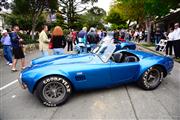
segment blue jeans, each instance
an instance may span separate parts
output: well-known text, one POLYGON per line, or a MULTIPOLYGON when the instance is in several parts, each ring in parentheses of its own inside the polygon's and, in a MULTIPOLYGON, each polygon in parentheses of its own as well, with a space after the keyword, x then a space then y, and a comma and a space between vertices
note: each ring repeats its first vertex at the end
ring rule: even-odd
POLYGON ((4 44, 3 49, 4 56, 7 61, 7 62, 12 63, 12 51, 11 46, 5 45, 4 44))
POLYGON ((87 53, 87 47, 80 47, 80 53, 87 53))
POLYGON ((49 54, 47 50, 43 50, 42 52, 41 50, 42 56, 48 56, 49 54))
POLYGON ((155 41, 155 45, 157 45, 161 39, 161 36, 154 36, 155 41))
POLYGON ((62 48, 54 48, 53 50, 53 54, 56 55, 60 55, 64 54, 64 49, 62 48))

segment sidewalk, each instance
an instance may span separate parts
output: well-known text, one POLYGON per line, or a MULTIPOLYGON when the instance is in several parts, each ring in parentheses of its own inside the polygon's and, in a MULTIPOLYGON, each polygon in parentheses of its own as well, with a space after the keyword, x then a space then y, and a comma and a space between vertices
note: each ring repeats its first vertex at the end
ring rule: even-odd
MULTIPOLYGON (((134 43, 136 44, 138 49, 149 52, 151 52, 155 53, 159 55, 163 55, 164 57, 165 53, 165 52, 160 51, 156 51, 155 48, 155 46, 147 46, 143 45, 147 43, 145 43, 134 43)), ((180 63, 180 59, 174 59, 176 62, 180 63)), ((173 55, 174 57, 174 53, 173 51, 173 55)))

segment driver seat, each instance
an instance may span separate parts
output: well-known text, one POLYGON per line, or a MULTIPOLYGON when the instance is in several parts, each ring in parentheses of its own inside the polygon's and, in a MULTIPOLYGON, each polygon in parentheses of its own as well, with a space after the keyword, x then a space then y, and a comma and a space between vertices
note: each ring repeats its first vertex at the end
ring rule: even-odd
POLYGON ((129 56, 125 57, 125 62, 137 62, 139 60, 134 56, 129 56))
POLYGON ((115 53, 114 55, 113 53, 113 58, 116 63, 118 63, 122 62, 122 60, 123 54, 121 53, 115 53))

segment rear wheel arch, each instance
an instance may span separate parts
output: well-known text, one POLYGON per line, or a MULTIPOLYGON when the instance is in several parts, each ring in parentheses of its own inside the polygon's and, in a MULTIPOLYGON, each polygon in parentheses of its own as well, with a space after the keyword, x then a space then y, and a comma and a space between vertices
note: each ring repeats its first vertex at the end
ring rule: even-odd
POLYGON ((163 73, 163 77, 166 77, 167 76, 167 72, 165 67, 162 65, 159 64, 149 67, 146 69, 144 71, 139 77, 139 80, 141 78, 144 72, 146 72, 149 68, 153 67, 157 67, 161 69, 163 73))
POLYGON ((162 80, 167 74, 165 67, 161 65, 155 65, 153 66, 152 66, 146 69, 139 78, 139 81, 137 83, 140 87, 146 90, 152 90, 156 88, 160 85, 162 80), (159 71, 159 78, 155 80, 158 82, 152 86, 152 85, 147 84, 147 80, 150 80, 148 78, 150 77, 148 77, 150 73, 151 72, 154 71, 156 71, 157 74, 159 71))
POLYGON ((166 77, 167 76, 167 72, 166 68, 162 65, 161 65, 157 64, 159 65, 155 65, 152 67, 157 67, 161 69, 164 74, 163 73, 163 77, 166 77))

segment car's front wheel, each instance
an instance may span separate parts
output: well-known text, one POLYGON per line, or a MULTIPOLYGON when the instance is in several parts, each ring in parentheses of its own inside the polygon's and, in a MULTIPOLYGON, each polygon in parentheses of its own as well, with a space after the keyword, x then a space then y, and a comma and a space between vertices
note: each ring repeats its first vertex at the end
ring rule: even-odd
POLYGON ((36 94, 37 96, 44 105, 52 107, 53 106, 57 106, 66 102, 72 91, 72 89, 71 85, 65 78, 57 76, 49 76, 51 77, 47 77, 41 80, 37 86, 36 90, 36 94))
POLYGON ((142 76, 140 80, 138 81, 138 85, 142 88, 146 90, 152 90, 158 87, 160 84, 163 78, 163 74, 164 74, 161 68, 159 67, 154 66, 154 67, 149 68, 142 76))

